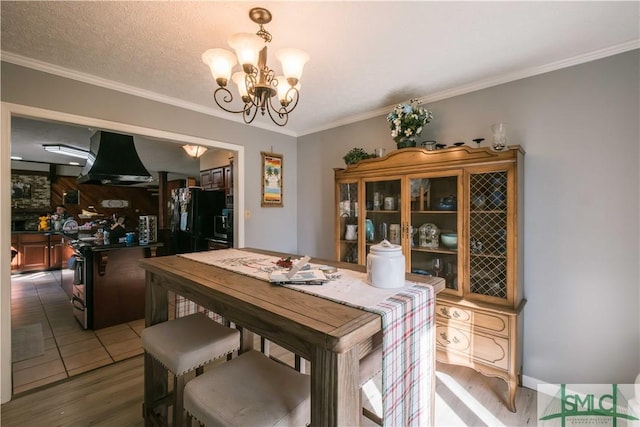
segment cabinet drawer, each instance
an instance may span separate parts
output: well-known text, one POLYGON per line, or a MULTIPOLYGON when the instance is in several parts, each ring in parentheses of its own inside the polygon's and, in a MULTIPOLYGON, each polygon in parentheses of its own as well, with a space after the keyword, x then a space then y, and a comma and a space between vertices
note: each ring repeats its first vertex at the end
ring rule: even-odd
POLYGON ((500 337, 473 332, 469 329, 465 329, 446 324, 436 323, 436 347, 447 352, 448 356, 453 359, 458 358, 463 358, 469 361, 476 362, 495 367, 500 369, 507 370, 508 366, 509 357, 508 357, 509 343, 507 339, 500 337))
POLYGON ((473 329, 483 329, 489 332, 498 334, 507 337, 508 331, 509 320, 508 316, 495 313, 484 312, 465 308, 453 305, 437 302, 436 307, 436 319, 442 321, 452 320, 454 321, 473 325, 473 329))

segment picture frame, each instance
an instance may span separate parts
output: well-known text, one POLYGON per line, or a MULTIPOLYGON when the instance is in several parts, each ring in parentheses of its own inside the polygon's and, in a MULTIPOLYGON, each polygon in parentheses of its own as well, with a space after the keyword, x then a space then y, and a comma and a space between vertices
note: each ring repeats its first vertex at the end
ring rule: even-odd
POLYGON ((12 180, 11 197, 12 200, 17 199, 31 199, 31 184, 18 179, 12 180))
POLYGON ((283 155, 269 152, 261 152, 262 160, 261 207, 283 207, 283 155))
POLYGON ((66 205, 78 205, 79 203, 79 190, 67 190, 63 192, 63 204, 66 205))

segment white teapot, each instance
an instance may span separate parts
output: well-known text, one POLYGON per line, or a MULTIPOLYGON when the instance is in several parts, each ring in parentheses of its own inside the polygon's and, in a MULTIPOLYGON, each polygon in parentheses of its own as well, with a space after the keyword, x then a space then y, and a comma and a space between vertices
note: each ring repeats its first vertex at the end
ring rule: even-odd
POLYGON ((370 285, 380 288, 400 288, 405 286, 405 258, 402 252, 402 247, 399 245, 393 245, 387 240, 383 240, 380 244, 371 246, 370 252, 367 256, 367 280, 370 285))

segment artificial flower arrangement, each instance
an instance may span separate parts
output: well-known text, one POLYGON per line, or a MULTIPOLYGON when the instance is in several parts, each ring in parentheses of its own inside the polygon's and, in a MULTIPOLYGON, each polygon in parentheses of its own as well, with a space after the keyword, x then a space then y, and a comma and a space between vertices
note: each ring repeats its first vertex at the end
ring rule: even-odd
POLYGON ((388 114, 387 119, 390 125, 391 135, 399 148, 415 146, 415 139, 422 131, 425 125, 429 123, 433 118, 433 113, 420 105, 422 102, 416 99, 412 99, 407 103, 396 105, 392 111, 388 114))

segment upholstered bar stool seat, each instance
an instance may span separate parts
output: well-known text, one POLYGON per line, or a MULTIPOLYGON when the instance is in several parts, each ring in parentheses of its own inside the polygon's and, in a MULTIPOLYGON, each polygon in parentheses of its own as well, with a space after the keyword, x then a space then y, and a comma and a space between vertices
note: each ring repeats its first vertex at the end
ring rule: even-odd
POLYGON ((242 354, 228 362, 212 368, 202 375, 188 382, 184 392, 184 408, 187 413, 189 426, 192 417, 207 427, 267 427, 304 426, 310 424, 310 377, 273 360, 259 352, 252 350, 242 354))
MULTIPOLYGON (((196 375, 201 374, 204 365, 214 360, 227 355, 239 349, 240 343, 240 331, 222 325, 212 320, 201 312, 188 316, 160 323, 143 329, 141 336, 144 350, 174 375, 174 385, 171 403, 173 407, 173 426, 181 426, 183 418, 183 394, 185 381, 184 375, 196 369, 196 375)), ((149 411, 151 406, 155 406, 160 402, 148 402, 145 397, 145 411, 149 411)), ((167 399, 161 399, 162 403, 167 399)))

